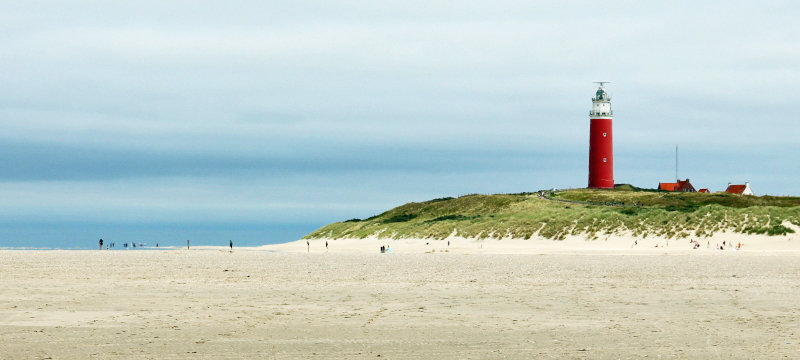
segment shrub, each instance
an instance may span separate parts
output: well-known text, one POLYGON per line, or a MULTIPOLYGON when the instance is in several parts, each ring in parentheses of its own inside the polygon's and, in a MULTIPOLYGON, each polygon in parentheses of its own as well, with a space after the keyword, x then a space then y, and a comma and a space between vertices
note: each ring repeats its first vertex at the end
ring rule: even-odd
POLYGON ((403 214, 399 215, 396 215, 390 218, 383 221, 383 223, 392 223, 407 222, 417 217, 417 215, 415 214, 403 214))

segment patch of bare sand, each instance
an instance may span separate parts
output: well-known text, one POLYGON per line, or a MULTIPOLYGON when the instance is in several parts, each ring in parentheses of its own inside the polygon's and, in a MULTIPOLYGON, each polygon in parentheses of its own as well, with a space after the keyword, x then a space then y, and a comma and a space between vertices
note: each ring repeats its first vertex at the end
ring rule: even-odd
POLYGON ((800 260, 790 252, 706 251, 719 256, 684 256, 667 252, 658 256, 616 256, 609 253, 524 255, 436 253, 402 254, 324 253, 200 250, 164 251, 0 251, 0 359, 55 358, 259 358, 282 359, 309 358, 507 358, 774 358, 797 356, 800 328, 800 260))

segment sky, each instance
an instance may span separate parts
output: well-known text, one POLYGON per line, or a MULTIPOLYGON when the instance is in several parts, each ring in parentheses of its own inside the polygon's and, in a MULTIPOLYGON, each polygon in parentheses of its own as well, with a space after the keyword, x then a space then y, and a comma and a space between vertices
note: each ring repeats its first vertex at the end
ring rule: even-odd
POLYGON ((99 238, 119 244, 130 241, 181 247, 190 238, 193 244, 249 246, 295 240, 327 223, 371 216, 405 203, 473 193, 508 193, 587 186, 589 112, 597 81, 607 81, 614 112, 615 182, 650 187, 675 179, 675 145, 680 151, 679 176, 700 188, 722 191, 728 184, 749 182, 758 195, 799 195, 800 119, 800 3, 793 1, 571 1, 549 2, 525 1, 93 1, 65 2, 5 0, 0 7, 0 247, 91 248, 99 238))

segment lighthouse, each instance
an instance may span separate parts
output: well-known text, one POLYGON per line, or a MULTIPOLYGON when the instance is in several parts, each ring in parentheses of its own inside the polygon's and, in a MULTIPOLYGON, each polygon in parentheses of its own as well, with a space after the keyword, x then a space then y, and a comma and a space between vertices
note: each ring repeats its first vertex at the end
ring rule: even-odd
POLYGON ((613 112, 610 105, 611 98, 604 88, 604 84, 609 82, 597 82, 599 85, 596 95, 592 100, 592 109, 590 112, 590 139, 588 188, 609 189, 614 188, 613 165, 613 147, 612 124, 613 112))

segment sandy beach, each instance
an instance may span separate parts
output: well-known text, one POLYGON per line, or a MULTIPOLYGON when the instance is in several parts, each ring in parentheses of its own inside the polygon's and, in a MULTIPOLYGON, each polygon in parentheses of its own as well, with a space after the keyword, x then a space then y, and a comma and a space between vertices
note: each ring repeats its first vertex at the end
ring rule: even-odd
MULTIPOLYGON (((694 236, 682 239, 657 237, 635 237, 628 234, 602 236, 598 239, 588 240, 583 236, 568 236, 563 240, 552 240, 540 237, 535 237, 528 240, 509 238, 492 238, 480 239, 451 236, 441 240, 427 239, 382 239, 375 237, 369 237, 362 239, 353 238, 300 240, 288 243, 262 246, 255 249, 288 252, 380 253, 380 246, 391 246, 394 253, 414 254, 436 252, 450 252, 462 254, 616 254, 625 255, 640 254, 644 255, 663 254, 701 254, 705 255, 735 252, 739 254, 768 252, 800 255, 800 227, 788 223, 784 224, 796 233, 779 236, 753 235, 730 233, 717 233, 709 237, 698 237, 694 236), (700 248, 694 249, 692 241, 700 242, 700 248), (737 250, 739 243, 742 247, 737 250)), ((215 249, 215 247, 207 247, 204 249, 215 249)))
POLYGON ((451 358, 455 359, 548 358, 774 358, 796 356, 800 348, 800 301, 800 260, 794 251, 707 251, 688 253, 655 250, 651 253, 588 251, 573 253, 510 254, 442 252, 428 253, 325 253, 318 241, 312 253, 266 251, 262 249, 214 249, 127 251, 52 251, 0 250, 0 359, 171 358, 254 358, 277 359, 312 358, 451 358))

